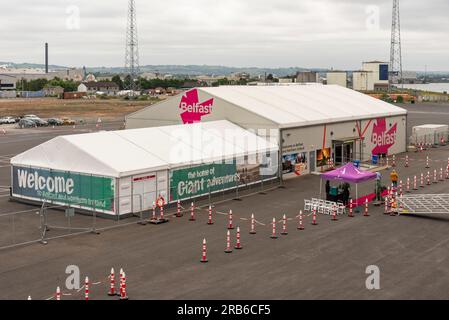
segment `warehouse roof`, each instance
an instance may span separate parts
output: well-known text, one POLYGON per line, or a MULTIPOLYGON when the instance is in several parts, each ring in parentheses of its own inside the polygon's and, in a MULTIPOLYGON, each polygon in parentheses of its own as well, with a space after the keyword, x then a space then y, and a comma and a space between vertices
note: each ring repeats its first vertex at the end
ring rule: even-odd
POLYGON ((177 167, 192 164, 208 163, 252 154, 278 150, 278 146, 228 121, 222 120, 212 122, 128 130, 102 132, 74 135, 60 136, 33 148, 11 159, 11 164, 17 166, 27 166, 103 176, 120 177, 177 167))
POLYGON ((407 114, 406 110, 359 92, 336 85, 322 85, 318 84, 308 85, 300 85, 273 86, 224 86, 198 89, 272 121, 276 123, 282 128, 307 126, 316 124, 333 123, 353 120, 368 119, 390 116, 407 114))

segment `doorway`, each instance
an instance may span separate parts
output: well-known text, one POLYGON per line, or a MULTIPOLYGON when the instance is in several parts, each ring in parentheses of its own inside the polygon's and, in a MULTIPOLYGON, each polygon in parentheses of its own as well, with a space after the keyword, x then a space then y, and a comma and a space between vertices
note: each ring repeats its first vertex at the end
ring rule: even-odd
POLYGON ((333 143, 335 162, 336 165, 340 165, 348 163, 353 161, 354 159, 354 141, 337 141, 333 143))

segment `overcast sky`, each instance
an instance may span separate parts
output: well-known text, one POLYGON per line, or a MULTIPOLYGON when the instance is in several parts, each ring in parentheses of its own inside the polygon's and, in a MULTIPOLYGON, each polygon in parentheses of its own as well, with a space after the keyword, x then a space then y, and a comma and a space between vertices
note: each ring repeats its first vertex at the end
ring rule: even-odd
MULTIPOLYGON (((388 61, 390 36, 392 0, 162 0, 136 0, 141 64, 200 64, 234 66, 283 67, 293 66, 350 69, 360 68, 361 62, 375 59, 388 61)), ((74 66, 122 66, 124 61, 127 0, 15 0, 2 2, 0 8, 0 61, 42 63, 43 59, 43 42, 49 42, 51 49, 51 64, 74 66)), ((449 70, 449 0, 403 0, 401 4, 403 53, 404 68, 410 70, 424 70, 426 64, 429 70, 449 70)))

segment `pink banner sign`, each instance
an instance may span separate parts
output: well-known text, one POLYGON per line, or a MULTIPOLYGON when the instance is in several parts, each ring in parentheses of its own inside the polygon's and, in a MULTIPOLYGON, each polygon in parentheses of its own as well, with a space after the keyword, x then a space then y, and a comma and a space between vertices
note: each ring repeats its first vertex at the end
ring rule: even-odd
POLYGON ((197 88, 189 91, 184 94, 179 105, 179 109, 181 110, 181 118, 184 124, 190 124, 194 123, 201 122, 203 116, 211 114, 214 101, 214 99, 210 99, 201 103, 199 101, 198 92, 197 88))

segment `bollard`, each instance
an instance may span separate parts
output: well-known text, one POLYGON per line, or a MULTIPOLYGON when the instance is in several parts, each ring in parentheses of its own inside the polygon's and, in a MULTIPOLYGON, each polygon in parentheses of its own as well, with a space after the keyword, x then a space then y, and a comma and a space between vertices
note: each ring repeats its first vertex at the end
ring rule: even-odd
POLYGON ((273 218, 272 223, 272 233, 270 237, 273 239, 277 239, 278 237, 276 233, 276 220, 277 219, 273 218))
POLYGON ((424 168, 428 168, 426 169, 430 168, 429 163, 429 156, 426 156, 426 167, 424 168))
POLYGON ((427 172, 426 181, 427 185, 430 185, 431 184, 430 177, 430 172, 429 171, 427 172))
POLYGON ((438 183, 437 175, 437 171, 435 168, 433 178, 433 182, 434 184, 438 183))
POLYGON ((251 216, 251 227, 250 234, 256 234, 255 225, 255 218, 253 213, 251 216))
POLYGON ((403 194, 403 182, 404 181, 400 180, 399 187, 399 194, 403 194))
POLYGON ((405 162, 405 167, 409 167, 409 157, 410 156, 406 155, 405 162))
POLYGON ((305 229, 303 223, 303 215, 301 210, 300 209, 299 218, 299 223, 297 229, 299 230, 303 230, 305 229))
POLYGON ((241 238, 240 229, 241 228, 237 227, 236 238, 236 242, 235 249, 239 250, 243 248, 241 244, 241 238))
POLYGON ((443 168, 440 168, 440 181, 444 181, 444 175, 443 168))
POLYGON ((425 174, 421 173, 420 180, 420 187, 423 188, 424 188, 424 175, 425 174))
POLYGON ((208 262, 207 257, 207 244, 206 239, 203 239, 202 252, 201 264, 202 263, 206 263, 208 262))
POLYGON ((190 216, 189 221, 196 221, 195 212, 195 206, 193 202, 191 204, 191 211, 190 209, 191 213, 190 216))
POLYGON ((225 253, 232 253, 231 243, 231 239, 230 232, 228 229, 227 233, 226 244, 225 253))
POLYGON ((281 235, 288 235, 287 228, 287 219, 285 213, 283 216, 283 225, 281 235))
POLYGON ((449 179, 449 168, 446 169, 445 178, 448 179, 449 179))
POLYGON ((418 190, 417 185, 417 177, 415 174, 414 179, 413 186, 413 190, 418 190))
POLYGON ((234 229, 233 222, 233 213, 231 209, 228 216, 228 230, 230 230, 234 229))
POLYGON ((407 177, 406 188, 406 193, 410 193, 411 192, 410 187, 410 179, 411 178, 407 177))
POLYGON ((208 223, 206 224, 210 225, 213 225, 214 223, 212 219, 212 206, 210 205, 208 209, 208 223))

